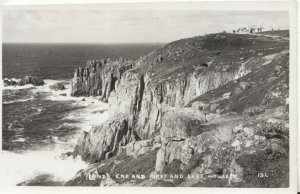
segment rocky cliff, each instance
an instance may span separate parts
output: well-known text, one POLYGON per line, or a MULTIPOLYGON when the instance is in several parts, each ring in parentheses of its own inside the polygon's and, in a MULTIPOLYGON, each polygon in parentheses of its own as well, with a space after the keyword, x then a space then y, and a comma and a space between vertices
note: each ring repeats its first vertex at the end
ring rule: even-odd
POLYGON ((229 82, 244 76, 250 72, 258 69, 268 62, 279 49, 289 48, 286 42, 272 40, 270 37, 229 34, 214 34, 201 37, 197 37, 178 41, 168 44, 162 48, 147 55, 134 62, 122 60, 111 62, 105 60, 97 61, 89 61, 85 68, 76 69, 72 83, 72 95, 79 96, 97 95, 110 104, 110 110, 111 115, 121 113, 125 113, 131 115, 132 123, 138 135, 142 138, 149 138, 160 126, 161 115, 163 114, 164 106, 171 107, 183 107, 192 99, 229 82))
POLYGON ((127 60, 121 58, 117 61, 112 62, 106 59, 98 60, 92 60, 88 61, 84 69, 80 67, 75 70, 73 78, 71 82, 72 89, 71 94, 73 96, 100 96, 103 101, 107 102, 108 97, 110 96, 110 92, 115 89, 115 82, 120 79, 121 75, 127 70, 133 68, 133 61, 127 60))
POLYGON ((100 125, 92 129, 88 132, 84 132, 84 135, 79 138, 77 145, 74 150, 74 157, 78 154, 82 156, 83 160, 95 162, 110 158, 112 156, 116 155, 120 147, 129 143, 136 140, 134 131, 130 127, 128 124, 128 119, 126 115, 120 114, 113 117, 107 121, 100 125))
MULTIPOLYGON (((212 183, 224 186, 231 186, 255 184, 257 186, 266 185, 274 187, 286 185, 288 181, 281 185, 278 179, 261 183, 255 179, 256 183, 250 180, 252 175, 261 171, 260 163, 248 168, 249 162, 248 158, 263 158, 269 166, 268 170, 275 170, 271 167, 278 162, 288 160, 288 136, 286 100, 288 96, 288 79, 289 49, 288 38, 280 36, 255 34, 249 35, 220 33, 180 40, 171 43, 135 61, 121 60, 110 62, 104 60, 100 61, 90 61, 84 69, 76 69, 72 84, 72 95, 77 96, 96 95, 109 104, 109 111, 112 118, 125 114, 126 129, 122 129, 121 124, 113 124, 118 120, 109 121, 81 137, 75 150, 76 154, 82 155, 85 160, 92 162, 103 162, 104 167, 106 159, 117 157, 125 153, 137 162, 150 155, 156 154, 155 162, 148 165, 147 169, 140 169, 140 173, 151 170, 147 175, 151 177, 177 170, 180 174, 191 175, 204 175, 204 177, 196 180, 146 179, 132 184, 154 186, 165 184, 188 186, 196 185, 201 186, 212 183), (207 177, 214 176, 229 175, 230 178, 212 180, 207 177), (128 133, 134 134, 134 138, 129 138, 128 133), (274 128, 273 121, 280 124, 274 128), (103 133, 110 137, 104 139, 103 133), (112 135, 108 135, 107 131, 111 131, 112 135)), ((281 170, 277 171, 273 176, 288 177, 288 171, 285 165, 281 170)), ((97 167, 96 172, 103 171, 102 167, 97 167)), ((112 185, 121 184, 115 180, 112 185)))

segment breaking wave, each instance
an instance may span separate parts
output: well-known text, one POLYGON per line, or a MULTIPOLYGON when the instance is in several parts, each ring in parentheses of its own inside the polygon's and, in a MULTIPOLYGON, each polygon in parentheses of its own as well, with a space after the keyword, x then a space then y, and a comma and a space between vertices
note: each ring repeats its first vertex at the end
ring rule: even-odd
MULTIPOLYGON (((43 99, 57 101, 67 101, 73 105, 79 107, 69 112, 62 120, 66 120, 63 125, 58 127, 71 126, 78 128, 78 131, 73 135, 69 135, 59 139, 55 134, 51 135, 51 140, 48 147, 38 148, 34 150, 28 150, 16 153, 9 151, 2 151, 0 160, 1 164, 0 166, 1 176, 0 185, 16 185, 21 183, 26 185, 29 182, 31 182, 40 176, 47 175, 51 175, 51 181, 55 182, 59 182, 62 184, 66 181, 71 179, 79 170, 88 167, 86 163, 82 161, 80 157, 74 158, 70 156, 62 158, 61 155, 68 152, 72 152, 79 136, 82 131, 89 131, 93 126, 98 125, 108 119, 108 105, 99 101, 98 98, 92 97, 85 97, 83 102, 83 98, 73 97, 70 96, 70 83, 65 80, 45 80, 45 86, 28 87, 33 94, 32 97, 24 99, 20 99, 4 102, 4 104, 8 104, 27 101, 34 100, 34 96, 39 96, 40 93, 43 93, 43 99), (64 90, 53 90, 50 86, 62 82, 66 89, 64 90), (68 120, 76 120, 76 123, 68 122, 68 120)), ((31 138, 15 136, 14 142, 29 143, 31 138)), ((15 124, 14 126, 10 126, 11 130, 17 131, 23 129, 15 124)), ((37 114, 43 111, 43 104, 36 108, 37 114)), ((17 89, 18 87, 13 88, 17 89)))
POLYGON ((35 86, 31 84, 29 84, 22 86, 3 86, 3 85, 2 83, 1 88, 4 90, 18 90, 23 89, 34 88, 35 86))
POLYGON ((14 100, 8 101, 4 101, 3 104, 11 104, 15 103, 22 102, 30 101, 34 99, 34 97, 29 97, 31 98, 21 99, 14 100))
POLYGON ((61 149, 54 150, 46 150, 26 152, 20 154, 6 151, 2 151, 1 155, 1 164, 6 164, 1 166, 1 177, 0 184, 6 186, 10 185, 12 186, 22 182, 28 182, 38 176, 44 174, 49 174, 53 175, 52 181, 57 181, 62 182, 66 181, 70 179, 75 175, 78 170, 86 167, 86 163, 79 158, 74 159, 71 157, 69 157, 64 160, 60 158, 60 153, 64 151, 61 149))

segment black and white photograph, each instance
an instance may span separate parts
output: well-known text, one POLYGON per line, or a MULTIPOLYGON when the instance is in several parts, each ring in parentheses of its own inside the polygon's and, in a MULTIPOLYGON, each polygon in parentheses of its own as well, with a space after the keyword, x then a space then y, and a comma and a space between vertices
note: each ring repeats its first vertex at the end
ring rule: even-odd
POLYGON ((178 3, 121 3, 89 5, 51 5, 2 7, 2 75, 1 92, 2 98, 1 186, 124 187, 190 187, 213 188, 290 188, 293 171, 291 167, 291 130, 290 118, 293 108, 290 97, 291 49, 291 15, 289 10, 266 10, 247 8, 217 10, 201 8, 201 3, 184 2, 178 3))

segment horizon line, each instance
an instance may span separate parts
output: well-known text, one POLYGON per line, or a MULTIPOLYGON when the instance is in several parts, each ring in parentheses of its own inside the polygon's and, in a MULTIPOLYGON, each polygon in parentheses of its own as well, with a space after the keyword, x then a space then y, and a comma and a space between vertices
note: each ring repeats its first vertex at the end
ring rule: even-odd
MULTIPOLYGON (((213 34, 224 33, 222 32, 213 32, 209 33, 205 33, 200 35, 191 36, 191 37, 182 38, 174 40, 167 42, 4 42, 3 40, 2 44, 101 44, 105 45, 112 44, 167 44, 176 41, 184 39, 191 38, 199 36, 204 36, 208 34, 213 34)), ((288 31, 291 29, 278 29, 280 30, 275 29, 274 31, 288 31)), ((271 31, 273 30, 266 30, 262 32, 273 32, 271 31)), ((233 33, 231 32, 224 32, 227 33, 233 33)))
POLYGON ((170 42, 2 42, 2 44, 107 44, 105 45, 110 44, 166 44, 170 42))

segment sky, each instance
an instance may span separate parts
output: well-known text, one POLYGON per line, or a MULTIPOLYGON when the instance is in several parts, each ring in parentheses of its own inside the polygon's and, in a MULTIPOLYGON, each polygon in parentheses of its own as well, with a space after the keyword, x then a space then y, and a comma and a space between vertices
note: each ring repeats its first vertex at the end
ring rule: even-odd
POLYGON ((252 25, 262 25, 269 30, 271 25, 275 29, 288 29, 288 12, 260 11, 212 11, 177 9, 178 10, 158 9, 123 9, 98 9, 88 10, 83 7, 80 9, 49 9, 37 10, 39 9, 4 10, 3 15, 3 30, 2 34, 3 38, 3 42, 26 43, 165 43, 180 39, 201 35, 208 33, 214 33, 223 31, 232 32, 232 30, 241 27, 252 25))

